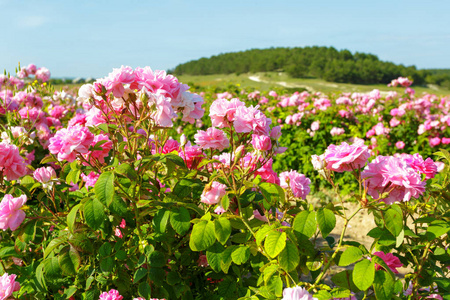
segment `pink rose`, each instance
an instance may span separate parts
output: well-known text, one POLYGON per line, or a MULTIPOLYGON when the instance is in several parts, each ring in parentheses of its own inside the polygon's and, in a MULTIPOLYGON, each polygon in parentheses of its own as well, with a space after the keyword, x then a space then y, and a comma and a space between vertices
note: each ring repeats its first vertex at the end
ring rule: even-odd
POLYGON ((99 300, 121 300, 123 299, 123 295, 122 297, 117 290, 112 289, 108 292, 104 292, 100 295, 99 300))
POLYGON ((97 159, 102 165, 105 161, 105 159, 108 155, 113 146, 113 144, 109 137, 103 134, 100 134, 95 136, 90 146, 94 147, 96 144, 100 142, 105 141, 104 143, 96 147, 102 148, 100 149, 102 150, 97 150, 89 151, 82 156, 88 161, 92 161, 92 159, 97 159))
POLYGON ((229 147, 230 145, 229 140, 225 134, 222 130, 212 127, 204 131, 200 130, 194 135, 195 143, 203 149, 217 149, 221 151, 229 147))
POLYGON ((361 174, 361 178, 365 179, 364 184, 368 190, 368 194, 377 199, 384 193, 389 191, 387 197, 380 200, 387 204, 391 204, 395 202, 404 202, 408 201, 413 197, 417 198, 425 192, 425 181, 422 181, 418 172, 400 158, 389 156, 377 156, 372 162, 367 165, 361 174))
POLYGON ((189 169, 196 168, 199 163, 205 158, 205 156, 200 147, 196 146, 186 146, 183 150, 179 152, 179 156, 185 161, 186 165, 189 169))
POLYGON ((89 152, 89 148, 94 140, 94 136, 87 127, 82 127, 78 125, 73 127, 63 128, 56 132, 55 136, 50 139, 48 148, 51 153, 57 155, 59 161, 67 160, 67 161, 71 162, 75 160, 77 154, 85 154, 89 152))
POLYGON ((9 228, 13 231, 17 229, 23 221, 27 215, 20 208, 26 203, 27 199, 26 194, 16 198, 9 194, 6 194, 0 203, 0 229, 3 229, 4 231, 9 228))
MULTIPOLYGON (((385 253, 381 251, 380 251, 373 253, 373 254, 381 258, 387 265, 393 273, 397 274, 399 273, 396 268, 402 267, 403 265, 400 261, 398 257, 395 256, 391 253, 385 253)), ((382 268, 380 265, 376 264, 375 265, 376 270, 381 270, 382 268)))
POLYGON ((433 137, 435 138, 430 138, 429 141, 430 146, 433 147, 434 147, 440 144, 441 143, 441 139, 438 137, 433 137))
POLYGON ((262 151, 266 151, 270 150, 272 146, 271 144, 271 140, 269 136, 261 136, 254 134, 252 134, 252 141, 251 143, 254 149, 257 150, 262 151))
POLYGON ((345 129, 336 127, 333 127, 330 132, 331 135, 333 136, 337 136, 341 135, 345 133, 345 129))
POLYGON ((0 300, 5 300, 12 296, 13 292, 19 291, 20 289, 20 284, 14 280, 18 277, 14 274, 8 275, 8 273, 4 273, 0 278, 0 300))
POLYGON ((43 187, 45 188, 52 185, 51 181, 56 178, 56 174, 55 170, 51 167, 50 166, 48 167, 42 167, 37 169, 33 172, 33 176, 38 182, 43 183, 43 187))
POLYGON ((318 121, 314 121, 311 125, 311 130, 313 131, 317 131, 320 127, 320 122, 318 121))
POLYGON ((85 175, 84 173, 80 173, 82 174, 80 175, 82 179, 85 183, 85 185, 87 189, 90 187, 94 187, 100 175, 92 171, 88 174, 90 175, 85 175))
POLYGON ((351 171, 357 169, 362 168, 366 163, 370 155, 368 147, 364 145, 364 140, 358 140, 351 145, 347 144, 346 142, 342 142, 341 145, 337 146, 333 144, 329 146, 326 150, 324 154, 324 159, 326 163, 326 168, 338 172, 351 171))
POLYGON ((271 139, 276 140, 277 140, 281 137, 282 133, 281 130, 281 126, 278 125, 278 126, 273 127, 271 130, 270 135, 271 139))
POLYGON ((304 175, 300 174, 296 171, 291 170, 291 171, 282 172, 280 175, 280 186, 285 189, 290 188, 294 196, 298 198, 306 199, 306 197, 310 192, 310 186, 311 180, 304 175))
POLYGON ((282 300, 317 300, 317 298, 314 298, 305 288, 298 286, 296 286, 292 288, 285 288, 283 291, 283 296, 282 300))
POLYGON ((403 149, 405 147, 405 143, 402 141, 398 141, 397 143, 396 141, 395 147, 398 149, 403 149))
POLYGON ((211 185, 206 187, 205 188, 201 196, 201 202, 207 204, 212 205, 218 203, 226 193, 226 190, 227 186, 216 181, 213 181, 211 185))
POLYGON ((1 176, 6 176, 7 180, 15 180, 27 174, 28 172, 27 165, 25 162, 24 158, 20 155, 19 150, 17 146, 9 144, 5 142, 0 142, 0 172, 1 176))
POLYGON ((36 79, 40 80, 42 82, 47 82, 49 79, 51 75, 50 71, 46 68, 44 67, 42 67, 38 69, 35 74, 36 79))

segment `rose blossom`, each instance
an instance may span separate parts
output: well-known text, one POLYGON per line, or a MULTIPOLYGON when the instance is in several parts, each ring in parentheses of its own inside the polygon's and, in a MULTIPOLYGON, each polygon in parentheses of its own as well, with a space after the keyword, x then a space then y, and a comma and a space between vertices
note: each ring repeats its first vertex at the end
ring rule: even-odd
POLYGON ((309 194, 310 190, 310 186, 311 180, 304 175, 299 173, 296 171, 291 170, 290 172, 286 171, 281 173, 279 177, 280 177, 280 186, 285 189, 289 187, 292 191, 295 197, 305 199, 308 194, 309 194))
POLYGON ((320 122, 318 121, 314 121, 311 125, 311 129, 312 131, 316 131, 319 130, 320 126, 320 122))
POLYGON ((223 131, 219 129, 213 127, 209 127, 206 131, 200 130, 194 135, 195 143, 199 145, 203 149, 217 149, 220 151, 224 150, 230 146, 229 140, 223 131))
POLYGON ((4 273, 0 278, 0 300, 5 300, 12 296, 13 292, 19 291, 20 289, 20 284, 14 280, 18 277, 14 274, 8 275, 8 273, 4 273))
POLYGON ((0 229, 3 229, 4 231, 9 228, 13 231, 18 228, 25 218, 25 212, 22 211, 21 208, 27 201, 27 196, 23 195, 16 198, 9 194, 6 194, 0 203, 0 229))
POLYGON ((281 137, 282 133, 281 130, 281 126, 278 125, 278 126, 273 127, 270 132, 270 136, 272 138, 270 139, 277 140, 281 137))
POLYGON ((282 300, 317 300, 319 299, 313 297, 305 288, 298 286, 296 286, 292 288, 285 288, 283 291, 283 296, 282 300))
POLYGON ((49 151, 53 154, 57 154, 58 160, 61 161, 66 160, 69 162, 75 161, 77 153, 84 154, 89 153, 89 148, 94 140, 94 136, 87 127, 82 127, 78 125, 70 127, 66 128, 63 128, 56 132, 55 136, 49 139, 50 143, 48 147, 49 151))
POLYGON ((80 175, 82 179, 85 183, 85 185, 87 189, 90 187, 94 187, 100 175, 92 171, 88 174, 90 175, 85 175, 84 173, 80 173, 82 174, 80 175))
MULTIPOLYGON (((402 267, 403 265, 400 261, 398 257, 395 256, 391 253, 385 253, 381 251, 377 251, 379 252, 374 252, 373 254, 381 258, 387 265, 393 273, 397 274, 399 273, 396 268, 402 267)), ((376 270, 381 270, 382 268, 380 265, 376 264, 375 265, 376 270)))
POLYGON ((425 181, 421 181, 421 178, 417 171, 416 171, 404 161, 400 158, 389 156, 377 156, 372 162, 367 165, 361 174, 361 178, 365 179, 364 184, 368 190, 368 194, 377 199, 384 193, 388 193, 387 197, 381 200, 387 204, 403 201, 404 202, 409 201, 413 197, 417 198, 424 193, 426 184, 425 181))
POLYGON ((200 147, 196 146, 185 146, 183 150, 179 152, 179 156, 185 161, 186 165, 189 169, 194 168, 196 168, 199 163, 203 160, 205 156, 200 147))
POLYGON ((403 149, 405 147, 405 143, 402 141, 398 141, 397 143, 396 141, 395 147, 398 149, 403 149))
POLYGON ((355 169, 362 168, 366 163, 370 155, 368 147, 364 145, 364 140, 358 140, 351 145, 350 145, 345 142, 343 142, 338 146, 331 144, 326 150, 324 154, 324 159, 326 163, 326 168, 338 172, 351 171, 355 169))
POLYGON ((264 115, 259 109, 259 106, 254 107, 252 106, 249 107, 241 106, 236 109, 234 125, 236 132, 241 133, 247 133, 252 131, 256 134, 261 135, 269 135, 271 120, 264 115))
POLYGON ((427 179, 435 178, 434 177, 437 172, 437 167, 435 163, 431 158, 427 158, 425 161, 420 154, 416 153, 412 155, 408 154, 404 154, 400 155, 400 158, 405 161, 408 165, 421 174, 425 174, 426 178, 427 179))
POLYGON ((430 146, 433 147, 434 147, 440 144, 441 143, 441 139, 438 137, 433 137, 435 138, 430 138, 429 141, 430 146))
POLYGON ((100 295, 99 300, 121 300, 123 299, 123 295, 122 297, 117 290, 113 289, 112 289, 108 292, 104 292, 100 295))
POLYGON ((55 170, 51 167, 50 166, 48 167, 42 167, 37 169, 33 172, 33 176, 38 182, 42 183, 44 188, 50 187, 54 184, 51 181, 56 178, 56 174, 55 170))
POLYGON ((48 81, 51 75, 50 71, 46 68, 44 67, 42 67, 38 69, 35 74, 36 79, 41 80, 39 81, 44 82, 48 81))
POLYGON ((345 129, 336 127, 333 127, 330 132, 331 135, 333 136, 337 136, 341 135, 345 133, 345 129))
POLYGON ((201 196, 201 203, 205 203, 210 205, 218 203, 221 199, 226 194, 226 190, 227 186, 216 181, 213 181, 211 185, 206 187, 205 188, 201 196))
POLYGON ((269 136, 262 136, 254 134, 252 134, 252 141, 251 143, 253 147, 255 150, 266 151, 270 150, 272 146, 271 144, 271 140, 269 136))
POLYGON ((20 155, 18 147, 14 145, 4 142, 0 142, 0 173, 2 176, 6 176, 7 180, 15 180, 27 174, 28 170, 24 158, 20 155))

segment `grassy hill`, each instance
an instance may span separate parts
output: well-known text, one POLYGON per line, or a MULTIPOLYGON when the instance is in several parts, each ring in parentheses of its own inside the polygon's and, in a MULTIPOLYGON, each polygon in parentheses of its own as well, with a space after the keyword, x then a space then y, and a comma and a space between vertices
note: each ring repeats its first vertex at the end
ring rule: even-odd
MULTIPOLYGON (((374 89, 378 89, 383 92, 395 90, 399 93, 403 93, 404 88, 394 88, 388 87, 384 84, 366 85, 356 84, 336 83, 328 82, 322 79, 312 78, 291 78, 288 74, 281 72, 260 72, 258 73, 237 74, 196 75, 181 75, 177 76, 181 82, 186 83, 192 86, 205 87, 216 87, 221 90, 226 90, 233 86, 238 85, 247 89, 255 89, 265 91, 276 88, 284 87, 287 91, 291 92, 295 90, 307 90, 310 92, 316 92, 318 91, 326 93, 351 92, 368 92, 374 89)), ((424 92, 441 96, 446 95, 450 95, 450 90, 436 86, 431 85, 431 87, 423 87, 419 86, 414 88, 419 95, 424 92)))

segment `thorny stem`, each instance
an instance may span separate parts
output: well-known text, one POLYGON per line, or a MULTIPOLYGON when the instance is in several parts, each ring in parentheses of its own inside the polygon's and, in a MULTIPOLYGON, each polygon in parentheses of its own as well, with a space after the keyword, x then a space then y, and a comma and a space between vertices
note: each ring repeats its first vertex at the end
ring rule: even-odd
POLYGON ((412 299, 419 299, 422 298, 418 296, 417 293, 420 287, 419 281, 419 277, 422 270, 424 264, 426 260, 428 255, 429 249, 431 246, 432 242, 431 241, 427 243, 423 254, 418 265, 417 270, 414 275, 413 282, 413 287, 412 294, 414 298, 412 299))

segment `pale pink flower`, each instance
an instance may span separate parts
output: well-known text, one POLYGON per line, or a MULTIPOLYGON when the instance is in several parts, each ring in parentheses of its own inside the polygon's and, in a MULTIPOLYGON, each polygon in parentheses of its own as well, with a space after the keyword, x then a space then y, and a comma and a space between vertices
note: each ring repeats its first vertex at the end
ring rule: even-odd
POLYGON ((104 292, 100 295, 99 300, 121 300, 123 299, 123 295, 122 297, 117 290, 113 289, 112 289, 108 292, 104 292))
POLYGON ((46 68, 44 67, 42 67, 38 69, 35 74, 36 79, 40 80, 42 82, 47 82, 49 79, 51 75, 50 71, 46 68))
POLYGON ((443 137, 441 140, 442 144, 446 145, 449 144, 450 144, 450 138, 443 137))
POLYGON ((213 127, 209 127, 206 131, 200 130, 194 135, 195 143, 203 149, 217 149, 221 151, 229 147, 230 145, 229 140, 226 136, 226 134, 221 130, 213 127))
POLYGON ((262 151, 266 151, 270 150, 272 146, 270 137, 268 136, 262 136, 254 134, 252 134, 252 141, 251 143, 254 149, 257 150, 262 151))
POLYGON ((27 73, 32 75, 36 75, 35 74, 37 70, 37 68, 35 64, 29 64, 26 68, 27 73))
POLYGON ((226 211, 220 204, 214 211, 214 213, 218 214, 219 215, 220 215, 226 212, 226 211))
POLYGON ((368 147, 364 145, 364 141, 358 140, 351 145, 350 145, 345 142, 342 142, 341 145, 337 146, 333 144, 329 146, 326 150, 324 154, 324 159, 326 163, 326 168, 338 172, 351 171, 357 169, 362 168, 366 163, 370 155, 368 147))
POLYGON ((403 149, 405 147, 405 143, 402 141, 398 141, 397 143, 396 141, 395 147, 398 149, 403 149))
POLYGON ((306 199, 306 197, 310 192, 310 186, 311 180, 304 175, 299 173, 296 171, 290 170, 292 171, 287 171, 283 172, 279 175, 280 179, 280 186, 285 189, 290 188, 294 196, 298 198, 306 199))
POLYGON ((236 132, 241 133, 247 133, 252 131, 256 134, 261 135, 269 135, 271 120, 264 115, 260 110, 259 112, 258 106, 255 107, 251 106, 249 107, 241 106, 236 109, 234 125, 236 132))
POLYGON ((401 121, 394 117, 394 118, 391 119, 389 123, 389 124, 391 127, 395 127, 399 125, 401 122, 401 121))
POLYGON ((324 169, 324 168, 326 164, 325 159, 325 155, 323 154, 319 156, 317 155, 312 155, 311 157, 311 161, 314 169, 316 170, 320 170, 324 169))
POLYGON ((68 111, 66 107, 57 105, 50 110, 49 111, 50 116, 52 116, 54 118, 58 118, 58 119, 62 118, 66 115, 68 111))
POLYGON ((27 196, 23 195, 16 198, 9 194, 5 194, 0 204, 0 229, 3 229, 4 231, 9 228, 13 231, 17 229, 24 220, 26 216, 25 212, 20 209, 25 204, 27 200, 27 196))
MULTIPOLYGON (((90 126, 94 127, 107 122, 106 118, 101 110, 96 107, 92 107, 86 114, 85 122, 85 126, 90 126)), ((79 124, 81 123, 76 123, 79 124)))
POLYGON ((135 81, 135 76, 134 72, 132 68, 127 66, 122 66, 120 69, 114 68, 112 72, 106 77, 100 81, 106 89, 108 93, 113 93, 114 97, 119 98, 123 96, 125 89, 123 84, 130 84, 135 81))
MULTIPOLYGON (((159 153, 165 154, 170 153, 175 151, 178 152, 180 151, 180 144, 175 140, 170 138, 170 139, 167 140, 162 148, 160 146, 159 153)), ((156 149, 155 148, 152 152, 153 154, 157 153, 156 149)))
POLYGON ((277 96, 278 98, 278 94, 274 91, 273 90, 269 91, 268 95, 276 98, 277 96))
POLYGON ((15 281, 17 277, 18 276, 14 274, 8 275, 8 273, 4 273, 0 278, 0 300, 5 300, 12 296, 13 292, 19 291, 20 289, 20 285, 19 283, 15 281))
POLYGON ((426 184, 425 181, 421 181, 420 175, 408 164, 400 158, 389 156, 378 156, 370 163, 366 167, 361 174, 361 178, 365 179, 364 184, 368 190, 368 194, 377 199, 384 193, 388 193, 387 197, 380 200, 387 204, 391 204, 395 202, 407 202, 413 197, 417 198, 424 193, 426 184))
POLYGON ((172 127, 173 123, 172 119, 178 116, 174 111, 172 107, 170 102, 170 98, 167 98, 163 95, 154 94, 150 93, 148 103, 150 107, 155 106, 155 110, 151 114, 152 119, 154 120, 156 124, 162 127, 172 127))
POLYGON ((58 160, 61 161, 66 160, 70 162, 75 161, 77 153, 84 154, 89 153, 89 148, 94 140, 94 136, 87 127, 82 127, 77 125, 72 127, 64 128, 56 132, 55 136, 49 139, 50 143, 48 147, 49 151, 53 154, 57 154, 58 160))
POLYGON ((337 136, 341 135, 345 133, 345 129, 336 127, 333 127, 330 132, 331 135, 333 136, 337 136))
POLYGON ((211 185, 206 187, 205 188, 201 196, 201 202, 207 204, 211 205, 216 204, 221 200, 224 195, 225 197, 227 186, 216 181, 213 181, 211 185))
POLYGON ((70 121, 69 119, 68 126, 73 126, 78 125, 85 126, 86 122, 86 117, 88 117, 84 114, 81 114, 77 113, 70 121))
POLYGON ((283 296, 282 300, 317 300, 319 299, 313 297, 305 288, 298 286, 296 286, 292 288, 285 288, 283 291, 283 296))
MULTIPOLYGON (((393 273, 398 274, 397 268, 402 267, 403 265, 400 261, 398 257, 395 256, 391 253, 385 253, 381 251, 377 251, 379 252, 374 252, 373 254, 381 258, 387 265, 393 273)), ((375 265, 376 270, 381 270, 382 268, 380 265, 376 264, 375 265)))
POLYGON ((38 182, 43 183, 43 187, 45 188, 52 185, 52 180, 56 179, 56 174, 55 170, 51 167, 50 166, 48 167, 42 167, 37 169, 33 172, 33 176, 38 182))
POLYGON ((311 125, 311 129, 312 131, 316 131, 319 130, 320 126, 320 122, 318 121, 314 121, 311 125))
POLYGON ((31 108, 26 106, 19 110, 19 115, 20 115, 22 119, 27 119, 34 123, 38 123, 44 120, 45 120, 45 112, 43 112, 40 108, 34 107, 31 108))
POLYGON ((15 180, 27 174, 28 170, 24 158, 20 155, 18 147, 14 145, 4 142, 0 142, 0 172, 1 176, 6 176, 6 180, 15 180))

